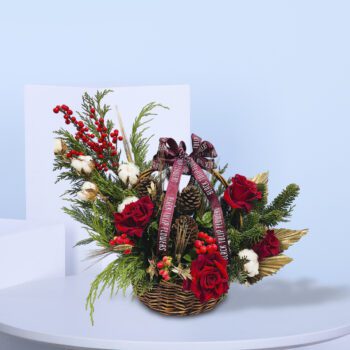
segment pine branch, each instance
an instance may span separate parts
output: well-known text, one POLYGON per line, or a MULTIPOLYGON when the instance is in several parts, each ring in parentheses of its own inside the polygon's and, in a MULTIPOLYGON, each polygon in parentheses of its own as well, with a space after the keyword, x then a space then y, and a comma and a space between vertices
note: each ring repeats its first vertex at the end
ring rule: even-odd
POLYGON ((110 263, 96 278, 92 283, 86 302, 86 309, 90 309, 90 315, 91 323, 93 324, 94 305, 97 300, 107 288, 110 288, 110 296, 116 295, 120 289, 125 293, 128 287, 133 286, 134 291, 137 295, 141 295, 151 288, 153 284, 149 281, 142 256, 128 255, 120 255, 117 259, 110 263))
POLYGON ((231 281, 234 282, 236 281, 241 284, 244 284, 248 279, 247 273, 244 270, 244 265, 247 261, 245 259, 241 259, 236 255, 237 256, 233 256, 230 262, 229 269, 229 273, 231 281))
POLYGON ((299 186, 295 184, 290 184, 276 197, 270 205, 268 205, 264 211, 264 215, 265 214, 269 213, 275 210, 283 212, 283 218, 285 219, 289 218, 292 212, 294 207, 292 204, 299 194, 299 186))
POLYGON ((273 210, 269 212, 268 212, 261 217, 260 222, 265 225, 265 226, 270 227, 276 226, 279 222, 284 222, 286 221, 285 216, 285 212, 280 210, 273 210))
POLYGON ((229 228, 227 231, 228 237, 229 243, 230 241, 230 246, 231 254, 234 255, 238 254, 238 253, 241 249, 241 239, 242 241, 241 233, 237 230, 233 228, 229 228))
POLYGON ((157 114, 152 112, 155 108, 160 107, 167 109, 169 108, 160 104, 152 102, 143 107, 141 111, 134 121, 132 128, 132 132, 130 138, 130 142, 132 150, 134 157, 134 162, 140 169, 142 171, 146 170, 149 164, 146 160, 150 140, 154 135, 148 136, 150 137, 145 137, 144 134, 150 127, 146 125, 151 122, 154 118, 147 118, 157 114))
POLYGON ((261 215, 257 212, 255 211, 251 211, 251 212, 243 216, 243 224, 241 230, 244 231, 248 230, 252 228, 260 222, 261 215))
POLYGON ((265 225, 258 224, 256 225, 250 229, 241 233, 241 236, 242 248, 249 248, 251 247, 255 244, 262 240, 265 235, 267 229, 263 226, 265 225))

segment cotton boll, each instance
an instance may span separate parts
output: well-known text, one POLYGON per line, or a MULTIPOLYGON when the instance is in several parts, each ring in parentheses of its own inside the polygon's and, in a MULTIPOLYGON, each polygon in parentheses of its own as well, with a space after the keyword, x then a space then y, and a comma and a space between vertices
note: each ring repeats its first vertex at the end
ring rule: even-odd
POLYGON ((241 259, 245 259, 244 258, 250 261, 254 261, 258 260, 258 256, 253 250, 249 249, 243 249, 245 250, 241 250, 238 254, 241 259))
POLYGON ((54 154, 58 155, 60 154, 64 154, 67 149, 67 146, 65 142, 61 139, 54 139, 54 154))
POLYGON ((118 171, 118 175, 121 181, 126 184, 129 184, 133 185, 137 183, 140 171, 138 166, 131 162, 127 162, 120 165, 118 171))
POLYGON ((117 211, 120 213, 124 210, 125 206, 131 203, 138 201, 139 197, 138 199, 136 196, 132 196, 125 198, 118 206, 117 211))
POLYGON ((72 159, 71 165, 76 171, 80 173, 83 172, 86 174, 90 174, 93 170, 95 166, 95 165, 91 156, 80 156, 77 158, 72 159))
POLYGON ((238 255, 241 259, 244 259, 249 260, 244 264, 244 268, 245 272, 247 272, 248 277, 253 277, 259 274, 259 267, 258 256, 253 250, 249 249, 244 249, 239 252, 238 255))
POLYGON ((253 277, 259 274, 259 262, 257 261, 248 261, 244 266, 244 268, 247 273, 248 277, 253 277))
POLYGON ((80 200, 87 201, 91 201, 95 200, 98 194, 98 188, 96 185, 96 184, 89 182, 84 182, 83 187, 82 185, 81 191, 78 192, 77 195, 80 200))
POLYGON ((88 190, 96 192, 98 191, 97 185, 91 182, 87 181, 83 183, 82 190, 85 191, 90 191, 88 190))
POLYGON ((82 161, 76 158, 74 158, 73 160, 72 158, 71 165, 77 172, 81 172, 82 171, 83 163, 82 161))

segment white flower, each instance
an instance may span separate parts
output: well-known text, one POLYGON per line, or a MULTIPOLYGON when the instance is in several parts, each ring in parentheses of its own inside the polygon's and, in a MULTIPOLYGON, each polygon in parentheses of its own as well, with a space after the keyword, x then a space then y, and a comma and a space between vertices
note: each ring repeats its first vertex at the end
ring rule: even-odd
POLYGON ((118 206, 117 211, 120 213, 124 210, 125 206, 129 204, 137 201, 139 199, 135 196, 129 196, 131 197, 126 197, 118 206))
POLYGON ((67 150, 67 146, 65 142, 61 139, 54 139, 54 154, 63 154, 67 150))
POLYGON ((90 174, 94 168, 95 166, 93 160, 91 156, 80 156, 77 158, 72 159, 71 165, 74 169, 80 173, 83 172, 87 174, 90 174))
POLYGON ((131 162, 127 162, 120 165, 118 171, 118 175, 121 181, 126 184, 129 184, 133 185, 137 183, 140 171, 138 166, 131 162))
POLYGON ((249 249, 244 249, 239 252, 238 255, 241 259, 245 259, 249 261, 248 262, 244 264, 244 269, 247 273, 248 277, 253 277, 259 274, 259 267, 258 256, 253 250, 249 249))
POLYGON ((80 200, 87 201, 92 201, 96 199, 98 192, 98 188, 95 183, 89 182, 84 182, 83 187, 82 185, 81 191, 78 192, 77 195, 80 200))

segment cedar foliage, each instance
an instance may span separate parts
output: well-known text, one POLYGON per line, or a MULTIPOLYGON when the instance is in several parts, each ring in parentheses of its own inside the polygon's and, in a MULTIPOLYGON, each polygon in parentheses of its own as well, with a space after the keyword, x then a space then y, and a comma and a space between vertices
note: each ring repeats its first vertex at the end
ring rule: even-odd
POLYGON ((135 164, 143 171, 150 167, 150 162, 147 162, 146 159, 150 139, 155 135, 153 134, 147 138, 144 134, 150 127, 147 125, 154 119, 149 117, 157 115, 152 111, 158 107, 169 109, 167 107, 155 102, 151 102, 142 108, 142 109, 138 116, 136 117, 132 127, 132 130, 130 138, 130 142, 134 158, 135 164))
POLYGON ((127 288, 133 286, 134 293, 141 295, 151 288, 152 284, 147 276, 146 267, 141 256, 137 255, 119 255, 116 260, 112 261, 102 272, 98 274, 94 281, 91 283, 91 287, 86 302, 86 307, 90 312, 90 318, 93 325, 94 323, 93 315, 95 308, 94 306, 96 301, 103 293, 106 289, 110 289, 110 295, 112 296, 118 293, 121 289, 125 295, 127 288))

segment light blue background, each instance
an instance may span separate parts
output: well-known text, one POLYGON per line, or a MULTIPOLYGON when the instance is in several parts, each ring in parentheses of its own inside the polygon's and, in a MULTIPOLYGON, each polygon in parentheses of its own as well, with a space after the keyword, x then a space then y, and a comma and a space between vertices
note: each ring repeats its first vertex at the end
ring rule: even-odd
POLYGON ((230 174, 240 173, 250 176, 269 168, 271 176, 270 192, 273 196, 283 186, 291 182, 300 183, 302 190, 291 226, 297 228, 309 227, 312 233, 289 252, 297 261, 282 273, 293 277, 318 276, 329 282, 348 278, 349 216, 349 147, 350 77, 349 22, 350 5, 348 1, 329 0, 205 1, 132 1, 102 0, 20 1, 1 1, 0 22, 1 53, 0 58, 1 134, 0 149, 1 165, 0 180, 1 188, 0 217, 24 218, 25 214, 23 86, 28 83, 73 85, 190 84, 192 91, 192 130, 215 144, 223 163, 230 162, 230 174))

